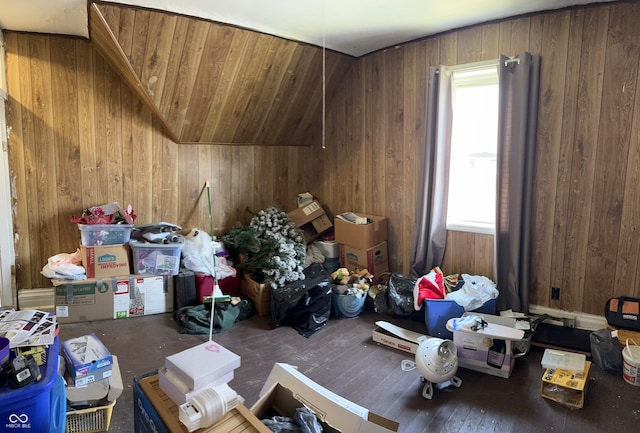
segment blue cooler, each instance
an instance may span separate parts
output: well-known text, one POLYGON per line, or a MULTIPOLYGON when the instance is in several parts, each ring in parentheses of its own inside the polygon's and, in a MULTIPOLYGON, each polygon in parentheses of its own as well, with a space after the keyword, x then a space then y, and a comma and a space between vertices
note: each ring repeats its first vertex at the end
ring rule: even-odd
MULTIPOLYGON (((452 300, 440 300, 426 299, 423 301, 425 318, 425 322, 429 336, 444 339, 453 339, 453 333, 446 328, 446 324, 449 319, 462 317, 465 312, 464 307, 452 300)), ((495 314, 496 308, 496 299, 491 299, 473 312, 481 314, 495 314)))
POLYGON ((46 349, 46 364, 40 367, 42 377, 40 381, 32 383, 18 389, 12 389, 6 384, 0 388, 0 431, 22 433, 28 432, 33 433, 64 433, 66 425, 66 393, 64 381, 58 373, 59 360, 58 355, 58 337, 53 344, 46 349))

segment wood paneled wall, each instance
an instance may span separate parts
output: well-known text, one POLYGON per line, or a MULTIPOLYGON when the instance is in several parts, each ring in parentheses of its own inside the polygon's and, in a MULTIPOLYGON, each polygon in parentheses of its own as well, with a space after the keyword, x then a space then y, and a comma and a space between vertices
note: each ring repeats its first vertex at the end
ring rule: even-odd
MULTIPOLYGON (((408 273, 423 128, 426 71, 430 65, 464 63, 527 51, 541 53, 542 62, 538 138, 536 156, 531 303, 601 315, 604 302, 609 296, 623 294, 640 296, 640 231, 638 227, 640 151, 640 102, 638 72, 640 31, 634 19, 640 15, 640 2, 619 2, 537 14, 463 29, 394 47, 357 59, 327 108, 326 146, 280 146, 175 144, 149 109, 87 41, 65 37, 6 33, 9 102, 10 154, 14 195, 18 288, 41 287, 49 283, 38 273, 50 255, 76 250, 80 234, 68 219, 89 206, 112 201, 133 205, 141 222, 172 221, 186 228, 210 226, 204 182, 211 181, 214 228, 219 232, 249 218, 244 208, 259 209, 274 204, 290 210, 298 192, 309 190, 334 213, 350 210, 388 216, 390 268, 408 273), (552 302, 549 295, 551 285, 561 287, 561 300, 552 302)), ((452 232, 449 237, 443 271, 491 275, 492 237, 452 232)))
MULTIPOLYGON (((390 223, 390 257, 393 268, 408 273, 422 137, 426 75, 429 66, 463 64, 528 51, 541 54, 541 82, 534 187, 534 218, 531 273, 531 303, 601 315, 607 298, 621 294, 640 296, 640 234, 638 228, 640 149, 640 104, 638 68, 640 32, 634 17, 640 15, 640 2, 624 2, 583 7, 515 18, 455 31, 388 49, 360 58, 330 108, 331 133, 327 152, 313 148, 314 159, 323 160, 329 183, 324 176, 312 180, 310 186, 338 211, 350 209, 388 216, 390 223), (561 300, 550 301, 550 287, 560 287, 561 300)), ((492 276, 493 236, 449 232, 443 268, 445 273, 468 273, 492 276)))
POLYGON ((163 122, 173 139, 180 143, 218 143, 278 145, 312 145, 321 137, 323 84, 327 95, 333 95, 342 78, 353 62, 354 58, 317 47, 214 22, 157 11, 110 4, 93 4, 90 9, 90 34, 92 42, 163 122))

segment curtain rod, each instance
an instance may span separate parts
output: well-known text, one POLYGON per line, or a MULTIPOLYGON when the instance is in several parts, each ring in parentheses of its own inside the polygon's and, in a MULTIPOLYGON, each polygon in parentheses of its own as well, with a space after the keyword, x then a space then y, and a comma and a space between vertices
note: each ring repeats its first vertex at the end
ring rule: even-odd
POLYGON ((510 58, 506 60, 505 59, 504 65, 505 67, 509 65, 508 64, 512 63, 516 62, 514 63, 520 64, 520 59, 517 57, 512 57, 514 58, 510 58))

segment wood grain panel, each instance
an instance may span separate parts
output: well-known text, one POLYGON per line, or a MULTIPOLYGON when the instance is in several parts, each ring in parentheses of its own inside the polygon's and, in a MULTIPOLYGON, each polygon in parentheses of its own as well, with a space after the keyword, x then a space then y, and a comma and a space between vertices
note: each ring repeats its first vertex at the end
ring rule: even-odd
MULTIPOLYGON (((569 226, 568 203, 570 199, 572 186, 571 166, 573 158, 573 152, 571 147, 566 145, 572 141, 575 134, 577 111, 575 107, 579 84, 580 60, 584 20, 582 14, 571 14, 568 29, 568 46, 573 48, 566 53, 567 62, 564 86, 562 128, 561 132, 558 168, 557 188, 553 235, 553 239, 567 239, 567 232, 572 231, 569 226)), ((564 259, 570 252, 565 251, 565 243, 557 243, 551 255, 551 265, 549 279, 538 286, 542 287, 571 287, 564 284, 566 266, 564 259)), ((575 294, 565 289, 561 294, 559 301, 551 301, 555 307, 572 304, 570 299, 575 299, 575 294)), ((535 302, 539 304, 544 301, 545 290, 539 290, 535 302)))
POLYGON ((53 130, 53 109, 52 88, 49 84, 51 77, 50 37, 45 36, 44 38, 30 37, 28 47, 31 64, 31 86, 32 98, 30 107, 34 114, 33 125, 35 142, 30 157, 26 160, 27 165, 26 169, 35 181, 29 189, 29 198, 38 197, 48 197, 44 200, 31 201, 28 210, 29 223, 38 229, 30 232, 30 248, 36 248, 34 256, 40 263, 45 263, 48 258, 58 253, 53 247, 59 243, 59 229, 57 218, 58 213, 56 183, 51 181, 57 178, 55 150, 51 145, 54 141, 55 134, 53 130))
POLYGON ((148 33, 146 36, 145 58, 140 75, 140 80, 153 102, 157 107, 162 99, 169 58, 157 54, 171 44, 174 38, 174 32, 176 25, 177 17, 161 14, 152 14, 149 18, 148 33))
MULTIPOLYGON (((538 201, 534 202, 533 209, 536 227, 540 227, 543 221, 554 221, 554 225, 541 232, 536 233, 536 248, 547 248, 562 229, 563 219, 554 220, 554 213, 560 217, 564 209, 562 201, 566 200, 562 191, 562 182, 567 176, 566 172, 559 173, 559 166, 561 162, 561 138, 564 121, 562 116, 564 101, 563 88, 566 88, 566 75, 567 43, 569 35, 569 16, 568 12, 545 16, 542 33, 542 47, 541 56, 545 62, 556 66, 540 76, 540 105, 545 108, 539 111, 539 122, 536 151, 536 163, 534 172, 538 201), (547 197, 556 197, 552 202, 547 197)), ((541 289, 536 293, 543 294, 549 291, 553 259, 558 259, 552 254, 534 254, 537 272, 532 277, 532 285, 541 289)), ((535 299, 539 303, 543 299, 535 299)))
POLYGON ((606 36, 608 25, 608 9, 604 9, 597 13, 592 10, 585 10, 584 28, 591 29, 583 33, 583 42, 581 46, 581 64, 578 93, 576 97, 576 123, 571 170, 571 193, 567 206, 567 233, 565 241, 563 262, 565 266, 561 287, 569 288, 569 298, 566 305, 578 305, 582 307, 585 291, 586 263, 585 259, 588 249, 589 238, 586 234, 587 228, 585 222, 591 220, 591 203, 594 199, 593 195, 594 175, 597 160, 595 155, 598 136, 604 65, 606 56, 606 36))
POLYGON ((584 308, 592 311, 603 305, 609 297, 626 289, 619 287, 614 287, 613 280, 609 275, 597 272, 594 266, 615 272, 624 195, 624 186, 629 150, 630 130, 628 126, 632 123, 635 92, 637 82, 639 49, 637 39, 629 37, 637 26, 632 16, 638 13, 637 4, 629 4, 626 11, 620 8, 612 8, 609 17, 609 26, 606 51, 607 57, 604 67, 604 74, 599 135, 596 154, 598 162, 594 175, 594 200, 591 204, 591 217, 589 225, 589 250, 586 257, 586 273, 585 284, 586 292, 592 295, 584 299, 584 308), (619 175, 612 176, 613 171, 619 175))
POLYGON ((475 253, 475 243, 476 235, 468 232, 448 231, 447 236, 447 242, 443 262, 441 267, 445 275, 450 274, 459 274, 466 273, 475 274, 475 272, 469 270, 474 269, 475 253))
MULTIPOLYGON (((97 29, 101 36, 95 38, 104 53, 108 53, 125 79, 136 91, 145 93, 142 97, 164 122, 176 141, 183 143, 224 143, 286 145, 312 145, 311 139, 318 136, 322 95, 319 90, 322 73, 322 49, 218 23, 156 11, 110 4, 101 4, 92 6, 93 13, 101 16, 94 21, 106 23, 114 37, 104 37, 104 29, 97 29), (123 31, 122 22, 126 15, 127 31, 123 31), (122 64, 125 59, 129 64, 129 69, 122 64), (117 58, 118 51, 122 51, 122 58, 117 58)), ((337 86, 354 58, 327 51, 325 68, 328 86, 337 86)))
MULTIPOLYGON (((149 107, 154 108, 153 103, 132 66, 131 61, 131 45, 126 38, 119 43, 95 3, 90 7, 90 34, 92 42, 102 54, 136 93, 149 107)), ((131 42, 134 38, 128 31, 124 31, 122 27, 112 23, 110 24, 120 30, 118 34, 122 38, 130 37, 131 42)), ((174 141, 176 140, 175 132, 170 128, 163 117, 159 115, 159 119, 163 122, 164 126, 174 141)), ((132 16, 125 13, 121 13, 120 18, 126 17, 133 18, 132 16)), ((112 18, 119 15, 114 12, 106 16, 112 18)), ((122 18, 119 22, 123 24, 122 18)), ((129 19, 123 22, 128 23, 129 19)))
MULTIPOLYGON (((51 56, 60 61, 51 65, 51 80, 58 84, 51 87, 51 95, 52 101, 65 101, 64 105, 60 104, 52 114, 53 150, 55 157, 56 182, 55 187, 57 200, 53 203, 58 219, 55 223, 59 237, 58 244, 67 245, 60 240, 77 236, 77 228, 69 223, 70 214, 59 213, 57 209, 68 209, 80 201, 81 195, 81 190, 78 186, 77 181, 81 176, 78 105, 77 76, 75 41, 57 38, 53 38, 50 44, 51 56)), ((69 245, 69 252, 74 252, 73 245, 69 245)))

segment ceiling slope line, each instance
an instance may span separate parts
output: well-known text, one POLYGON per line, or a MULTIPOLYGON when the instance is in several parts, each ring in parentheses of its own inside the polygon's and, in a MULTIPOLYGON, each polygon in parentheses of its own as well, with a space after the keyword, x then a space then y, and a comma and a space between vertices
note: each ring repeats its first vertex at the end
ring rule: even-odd
POLYGON ((116 38, 96 4, 92 3, 90 11, 89 40, 104 57, 107 61, 118 73, 121 77, 161 122, 170 139, 176 143, 181 144, 177 136, 160 113, 151 98, 145 90, 140 80, 118 42, 116 38))

